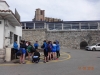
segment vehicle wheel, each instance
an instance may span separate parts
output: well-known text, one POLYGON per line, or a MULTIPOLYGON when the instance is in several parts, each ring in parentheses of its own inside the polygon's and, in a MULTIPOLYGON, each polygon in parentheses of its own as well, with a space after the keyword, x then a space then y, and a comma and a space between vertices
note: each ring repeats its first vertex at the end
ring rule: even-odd
POLYGON ((92 51, 96 51, 96 48, 92 48, 92 51))

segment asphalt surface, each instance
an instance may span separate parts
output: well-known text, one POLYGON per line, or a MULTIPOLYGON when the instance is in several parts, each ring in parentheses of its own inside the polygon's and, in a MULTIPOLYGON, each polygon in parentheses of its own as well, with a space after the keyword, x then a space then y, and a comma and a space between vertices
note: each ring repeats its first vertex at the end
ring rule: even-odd
POLYGON ((61 58, 60 56, 59 60, 51 61, 47 63, 43 63, 42 58, 40 62, 41 63, 36 64, 34 63, 28 62, 25 64, 17 64, 11 63, 7 65, 6 63, 4 64, 0 64, 0 75, 100 75, 100 64, 99 66, 100 60, 100 51, 91 51, 79 50, 64 48, 61 51, 61 58))

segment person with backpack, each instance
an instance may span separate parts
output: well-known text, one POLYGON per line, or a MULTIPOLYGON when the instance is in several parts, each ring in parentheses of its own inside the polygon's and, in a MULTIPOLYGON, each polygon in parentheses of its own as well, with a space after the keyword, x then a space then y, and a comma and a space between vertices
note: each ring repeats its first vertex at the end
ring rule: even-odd
POLYGON ((43 44, 44 54, 44 63, 48 62, 48 54, 47 43, 45 39, 43 44))
POLYGON ((50 41, 48 41, 47 50, 48 48, 48 59, 51 60, 51 56, 52 48, 52 42, 50 41))
POLYGON ((28 60, 31 60, 30 57, 32 50, 31 52, 32 46, 30 42, 28 42, 27 52, 28 54, 28 60))
POLYGON ((19 52, 20 58, 20 64, 25 64, 25 58, 26 50, 26 46, 25 41, 21 41, 20 46, 19 52))

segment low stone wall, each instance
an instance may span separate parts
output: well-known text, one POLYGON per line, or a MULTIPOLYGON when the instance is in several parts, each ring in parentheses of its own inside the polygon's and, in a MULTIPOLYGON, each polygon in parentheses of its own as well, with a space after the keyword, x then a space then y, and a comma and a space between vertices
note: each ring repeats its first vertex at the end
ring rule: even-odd
POLYGON ((4 62, 5 54, 5 50, 4 49, 0 49, 0 63, 4 62))
POLYGON ((91 44, 100 42, 100 36, 99 38, 100 34, 100 31, 47 31, 46 36, 48 40, 52 40, 52 41, 56 40, 60 40, 59 41, 61 45, 62 46, 70 48, 78 48, 79 50, 80 46, 80 43, 84 41, 85 41, 89 44, 87 45, 91 45, 91 44))
POLYGON ((42 44, 43 42, 44 39, 45 41, 46 37, 46 32, 45 34, 46 30, 45 29, 41 29, 35 30, 31 29, 33 30, 28 29, 30 30, 25 29, 27 30, 23 30, 22 33, 22 39, 27 40, 25 41, 30 41, 32 44, 36 42, 34 41, 38 41, 39 44, 42 44))
POLYGON ((65 47, 72 48, 77 48, 75 49, 79 48, 78 49, 80 48, 80 43, 84 41, 87 42, 88 45, 92 45, 91 44, 100 42, 100 31, 98 30, 90 30, 76 31, 48 31, 44 29, 43 30, 42 29, 38 30, 23 30, 23 36, 22 34, 23 39, 27 40, 28 41, 32 41, 30 42, 35 43, 36 40, 39 41, 39 44, 42 44, 44 39, 53 41, 58 40, 60 43, 60 45, 65 47))

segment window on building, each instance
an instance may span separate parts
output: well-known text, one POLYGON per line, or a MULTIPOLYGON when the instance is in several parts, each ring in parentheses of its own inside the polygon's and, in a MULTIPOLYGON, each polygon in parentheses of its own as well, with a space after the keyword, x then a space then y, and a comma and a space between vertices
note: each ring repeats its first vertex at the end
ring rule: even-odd
POLYGON ((72 25, 72 29, 79 29, 79 23, 73 23, 72 25))
POLYGON ((44 23, 35 23, 35 29, 43 29, 44 27, 44 23))
POLYGON ((26 23, 26 29, 33 29, 34 27, 33 23, 26 23))
POLYGON ((21 42, 21 36, 19 36, 19 42, 21 42))
POLYGON ((18 35, 14 34, 14 41, 18 41, 17 40, 18 35))
POLYGON ((60 23, 55 23, 55 29, 58 30, 62 30, 62 24, 60 23))
POLYGON ((43 15, 42 11, 40 11, 40 14, 43 15))
POLYGON ((88 23, 81 23, 81 29, 89 29, 89 27, 88 23))
POLYGON ((63 28, 64 30, 69 29, 71 29, 71 24, 63 24, 63 28))
POLYGON ((89 23, 90 29, 98 29, 98 23, 89 23))
POLYGON ((13 32, 10 32, 10 44, 14 43, 13 42, 13 32))
POLYGON ((50 30, 54 30, 55 28, 54 23, 49 23, 48 26, 49 31, 50 30))
POLYGON ((25 26, 23 22, 22 25, 22 29, 25 29, 25 26))

